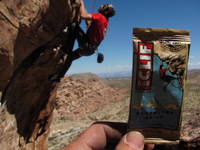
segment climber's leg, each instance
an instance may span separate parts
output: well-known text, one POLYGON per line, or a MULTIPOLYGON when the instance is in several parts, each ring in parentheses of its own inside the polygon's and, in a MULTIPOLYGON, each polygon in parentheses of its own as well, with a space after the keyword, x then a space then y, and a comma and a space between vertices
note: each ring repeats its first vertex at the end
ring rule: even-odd
POLYGON ((80 58, 81 57, 80 52, 80 48, 79 48, 74 51, 72 53, 71 57, 72 61, 80 58))
POLYGON ((72 53, 72 60, 74 60, 80 58, 82 56, 89 56, 93 54, 94 54, 97 49, 97 45, 89 43, 86 43, 74 51, 72 53))
POLYGON ((80 27, 78 24, 75 27, 75 36, 78 42, 79 48, 74 51, 73 51, 71 56, 72 60, 74 60, 80 58, 82 56, 89 56, 93 54, 97 49, 97 45, 93 44, 89 42, 89 38, 88 37, 80 27))
POLYGON ((88 37, 78 24, 77 24, 75 28, 75 36, 78 42, 79 48, 81 45, 85 45, 84 44, 89 42, 89 38, 88 37))

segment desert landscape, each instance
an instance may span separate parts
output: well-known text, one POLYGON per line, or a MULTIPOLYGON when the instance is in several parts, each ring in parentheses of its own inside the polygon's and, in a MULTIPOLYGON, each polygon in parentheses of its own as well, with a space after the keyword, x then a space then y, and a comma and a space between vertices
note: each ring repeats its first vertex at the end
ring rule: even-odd
MULTIPOLYGON (((89 73, 79 74, 69 76, 65 76, 61 81, 58 88, 57 95, 54 112, 53 120, 48 141, 49 141, 49 150, 58 150, 69 143, 82 131, 96 121, 114 121, 127 122, 128 118, 129 106, 130 101, 131 81, 131 77, 122 78, 118 77, 112 78, 101 78, 96 75, 89 73)), ((160 150, 158 149, 166 150, 164 149, 177 150, 179 149, 184 150, 199 150, 200 148, 200 89, 200 70, 189 70, 185 97, 186 95, 186 100, 184 106, 183 116, 182 131, 181 139, 185 139, 180 145, 170 146, 156 146, 155 149, 160 150)))
MULTIPOLYGON (((57 92, 56 100, 52 124, 51 124, 49 137, 48 140, 48 150, 58 150, 68 144, 85 129, 89 126, 96 121, 112 121, 127 122, 128 118, 130 98, 131 86, 131 77, 101 78, 94 74, 88 73, 83 74, 78 74, 64 77, 59 84, 57 92)), ((155 150, 199 150, 200 148, 200 91, 200 70, 192 70, 188 72, 188 77, 186 91, 186 100, 184 106, 182 128, 182 132, 181 139, 185 139, 180 145, 172 146, 167 146, 159 145, 155 147, 155 150)))
MULTIPOLYGON (((0 35, 0 150, 58 150, 72 141, 79 133, 96 121, 114 121, 127 122, 129 109, 131 88, 131 79, 130 75, 125 78, 121 76, 102 78, 90 73, 66 76, 65 75, 73 62, 72 55, 76 38, 76 29, 74 24, 80 23, 80 18, 81 14, 80 7, 81 5, 80 0, 39 0, 30 1, 26 0, 16 0, 14 3, 10 0, 0 0, 0 24, 1 28, 0 35)), ((183 113, 182 138, 180 145, 174 146, 156 146, 154 150, 200 150, 200 85, 200 70, 191 70, 188 76, 188 83, 183 113)), ((129 27, 135 27, 135 18, 132 23, 128 22, 123 24, 124 29, 129 29, 123 40, 131 43, 129 27)), ((161 18, 169 17, 173 18, 172 14, 178 13, 183 7, 174 7, 174 11, 168 2, 170 11, 166 10, 167 17, 161 14, 161 18)), ((196 26, 196 18, 195 14, 188 14, 195 11, 183 11, 187 14, 180 13, 184 18, 180 19, 174 18, 180 26, 176 27, 183 27, 180 21, 185 19, 185 15, 193 16, 196 26)), ((130 55, 130 47, 126 44, 118 44, 123 46, 123 49, 119 49, 122 53, 130 55), (128 49, 127 53, 123 50, 128 49)), ((123 37, 118 29, 123 27, 119 24, 113 23, 117 30, 114 32, 123 37)), ((190 30, 198 36, 198 28, 190 28, 190 30)), ((131 13, 126 14, 124 10, 129 7, 124 7, 124 9, 119 10, 120 14, 128 15, 131 13)), ((111 38, 115 45, 120 39, 115 40, 111 38)), ((177 3, 178 5, 183 4, 189 8, 187 3, 177 3)), ((119 6, 126 3, 120 2, 116 2, 119 6)), ((142 11, 138 6, 138 15, 142 11)), ((198 51, 194 52, 198 59, 198 51)), ((155 22, 152 22, 155 26, 159 25, 155 22)), ((109 42, 112 48, 113 42, 109 42)), ((152 6, 158 7, 151 2, 152 6)), ((136 10, 131 7, 130 11, 136 10)), ((114 48, 111 49, 116 50, 120 47, 114 48)), ((143 25, 147 25, 145 20, 143 25)), ((91 68, 87 65, 83 67, 91 68)), ((168 8, 163 6, 162 13, 164 8, 168 8)), ((151 9, 156 11, 158 9, 151 9)))

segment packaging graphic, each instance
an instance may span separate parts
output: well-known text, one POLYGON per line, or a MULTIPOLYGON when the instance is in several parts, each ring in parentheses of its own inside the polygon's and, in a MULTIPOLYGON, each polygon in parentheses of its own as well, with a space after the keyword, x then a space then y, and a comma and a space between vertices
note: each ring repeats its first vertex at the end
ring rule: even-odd
POLYGON ((189 32, 185 30, 165 29, 139 28, 135 28, 133 32, 133 36, 134 52, 133 59, 132 90, 130 111, 129 120, 129 130, 137 130, 141 132, 145 135, 147 141, 151 143, 175 143, 179 140, 180 136, 181 114, 184 99, 186 75, 187 73, 188 56, 189 52, 190 42, 189 32))

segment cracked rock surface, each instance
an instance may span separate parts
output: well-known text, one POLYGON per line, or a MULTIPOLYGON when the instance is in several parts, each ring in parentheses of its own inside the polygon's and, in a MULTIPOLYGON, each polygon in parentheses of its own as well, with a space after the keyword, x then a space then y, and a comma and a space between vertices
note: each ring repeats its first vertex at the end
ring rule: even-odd
POLYGON ((73 47, 75 38, 74 37, 73 29, 70 25, 77 20, 79 3, 79 0, 35 0, 31 1, 27 0, 17 0, 14 2, 10 0, 1 0, 0 3, 0 65, 0 91, 3 91, 0 110, 0 145, 5 150, 43 150, 47 149, 47 139, 55 101, 56 89, 58 81, 66 72, 72 63, 69 57, 73 47), (69 29, 64 32, 62 31, 67 28, 69 29))

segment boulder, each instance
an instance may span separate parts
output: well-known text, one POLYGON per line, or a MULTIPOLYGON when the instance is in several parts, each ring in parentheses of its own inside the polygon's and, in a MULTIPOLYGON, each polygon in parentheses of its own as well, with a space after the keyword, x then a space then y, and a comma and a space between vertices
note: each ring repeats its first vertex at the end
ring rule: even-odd
POLYGON ((1 28, 0 35, 0 91, 4 91, 1 99, 0 114, 0 146, 5 150, 47 150, 47 141, 55 100, 56 90, 57 84, 64 75, 72 63, 70 57, 73 47, 75 38, 74 33, 73 22, 78 21, 80 1, 78 0, 35 0, 31 1, 27 0, 17 0, 14 2, 11 0, 0 0, 0 24, 1 28))

